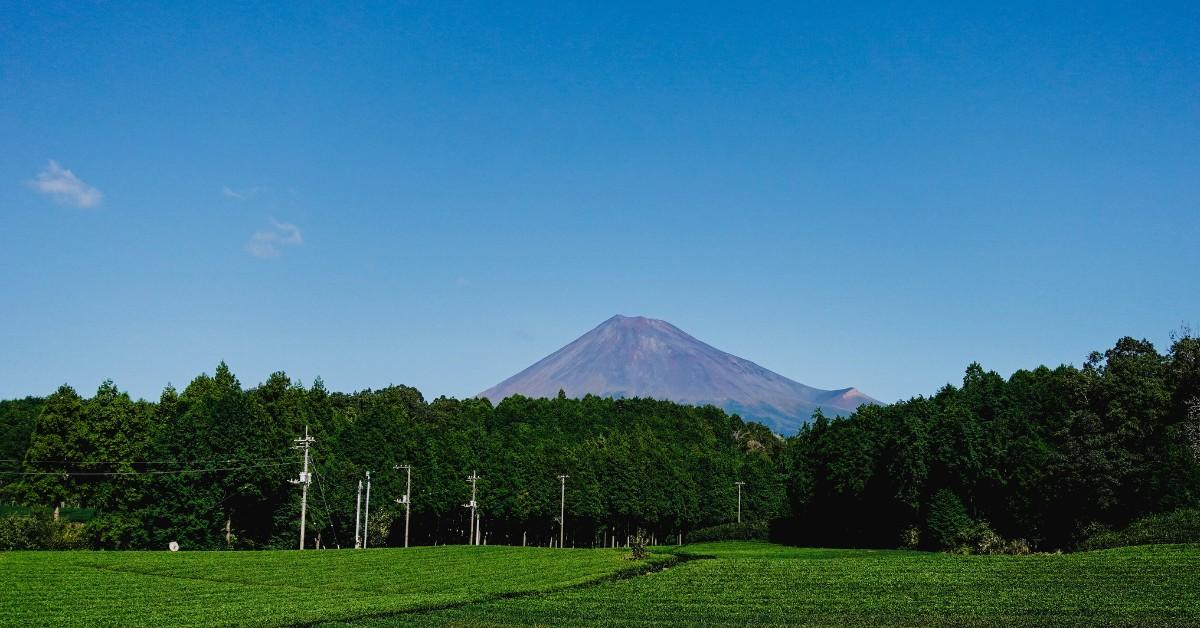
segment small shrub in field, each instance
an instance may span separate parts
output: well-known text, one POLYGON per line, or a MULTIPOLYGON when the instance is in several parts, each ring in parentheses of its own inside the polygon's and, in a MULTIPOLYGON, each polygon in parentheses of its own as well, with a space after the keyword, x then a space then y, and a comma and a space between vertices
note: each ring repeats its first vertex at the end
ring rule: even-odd
POLYGON ((1006 543, 1006 541, 990 528, 987 522, 980 521, 973 524, 968 530, 968 540, 973 553, 982 554, 993 554, 1002 553, 1006 543))
POLYGON ((86 549, 88 546, 84 524, 68 522, 59 522, 56 526, 56 534, 53 549, 71 550, 72 549, 86 549))
POLYGON ((393 526, 394 518, 391 513, 384 511, 371 513, 368 529, 369 539, 375 539, 371 544, 375 547, 382 547, 386 545, 393 526))
POLYGON ((1031 549, 1026 539, 1005 539, 991 529, 987 522, 979 521, 969 528, 969 535, 965 540, 964 553, 973 554, 996 554, 1023 555, 1031 553, 1031 549))
POLYGON ((1032 553, 1032 549, 1026 539, 1017 538, 1019 539, 1011 539, 1006 542, 1003 553, 1011 555, 1027 555, 1032 553))
POLYGON ((645 559, 648 553, 647 548, 647 541, 643 535, 639 534, 631 539, 630 544, 631 554, 630 558, 633 560, 640 560, 645 559))
POLYGON ((915 526, 910 526, 903 530, 900 536, 899 548, 903 549, 917 549, 920 545, 920 529, 915 526))
POLYGON ((948 490, 942 490, 936 494, 931 502, 927 522, 930 545, 936 549, 948 550, 960 554, 1027 554, 1031 551, 1028 542, 1023 539, 1006 540, 992 529, 987 521, 976 521, 971 519, 961 501, 954 493, 948 490))

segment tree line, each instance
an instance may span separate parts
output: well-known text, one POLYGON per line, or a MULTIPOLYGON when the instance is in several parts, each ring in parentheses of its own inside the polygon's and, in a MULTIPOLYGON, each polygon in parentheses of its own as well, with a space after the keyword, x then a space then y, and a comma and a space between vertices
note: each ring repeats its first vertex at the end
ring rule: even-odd
POLYGON ((412 544, 466 543, 469 523, 470 475, 477 471, 481 527, 486 543, 545 544, 559 535, 560 474, 567 474, 565 543, 588 548, 639 533, 663 540, 691 529, 729 521, 736 514, 736 480, 750 481, 758 489, 743 500, 743 512, 763 520, 784 514, 787 502, 784 478, 777 471, 783 441, 762 425, 748 424, 714 407, 695 407, 648 399, 569 398, 535 399, 513 396, 494 406, 489 400, 440 398, 427 402, 417 390, 403 385, 348 394, 327 392, 320 379, 306 387, 279 372, 246 391, 223 362, 212 375, 200 375, 181 392, 168 386, 156 403, 135 400, 107 381, 88 399, 65 385, 46 398, 2 402, 0 416, 9 437, 0 490, 9 502, 53 510, 70 508, 94 511, 83 527, 92 546, 107 548, 162 548, 173 540, 190 549, 295 547, 301 491, 289 481, 299 476, 301 453, 290 447, 307 430, 313 437, 308 526, 310 545, 353 547, 358 483, 371 470, 370 545, 403 544, 403 507, 395 502, 405 491, 403 464, 412 466, 412 544))
POLYGON ((1200 504, 1200 341, 1184 332, 1163 355, 1148 342, 1125 338, 1078 366, 1020 370, 1007 379, 972 363, 960 385, 889 405, 865 406, 844 419, 818 414, 798 434, 785 438, 712 406, 696 407, 648 399, 510 397, 496 405, 485 399, 423 398, 418 390, 402 385, 350 393, 328 392, 319 379, 307 387, 280 372, 246 390, 224 363, 178 391, 169 385, 156 402, 134 399, 107 381, 89 398, 64 385, 47 397, 0 401, 0 501, 46 513, 87 509, 80 533, 89 546, 100 548, 163 548, 172 540, 189 549, 294 548, 298 529, 300 452, 290 447, 307 428, 313 437, 308 525, 310 546, 353 547, 357 484, 371 470, 370 545, 402 545, 404 474, 393 467, 411 464, 413 475, 411 538, 413 544, 465 543, 470 528, 468 475, 478 471, 481 528, 488 544, 546 544, 558 535, 559 474, 568 475, 565 505, 567 546, 600 546, 640 533, 664 543, 686 532, 731 522, 736 517, 737 482, 744 482, 743 519, 770 523, 777 540, 817 545, 942 548, 991 543, 987 539, 1019 539, 1036 549, 1073 548, 1095 531, 1119 527, 1141 516, 1200 504))
POLYGON ((846 419, 829 420, 819 415, 788 442, 784 456, 791 514, 775 528, 783 538, 805 543, 886 547, 901 545, 931 548, 950 548, 1017 538, 1035 549, 1072 549, 1094 533, 1123 526, 1142 516, 1200 504, 1200 440, 1188 436, 1200 432, 1200 340, 1185 332, 1176 336, 1167 355, 1160 354, 1150 342, 1126 337, 1103 353, 1093 352, 1083 365, 1018 371, 1007 379, 972 363, 959 387, 947 385, 931 397, 919 397, 888 405, 863 407, 846 419))

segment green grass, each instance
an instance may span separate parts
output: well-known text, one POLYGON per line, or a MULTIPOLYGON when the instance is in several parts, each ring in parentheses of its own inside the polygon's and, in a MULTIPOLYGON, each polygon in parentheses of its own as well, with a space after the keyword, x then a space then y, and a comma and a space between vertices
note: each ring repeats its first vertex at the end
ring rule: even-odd
POLYGON ((459 546, 355 551, 166 553, 0 552, 0 625, 186 625, 326 623, 330 626, 645 625, 921 625, 1200 625, 1200 545, 1144 546, 1065 555, 1003 556, 963 556, 918 552, 789 548, 758 542, 725 542, 661 548, 647 562, 628 561, 624 551, 459 546), (654 565, 665 569, 639 576, 654 565))
POLYGON ((278 625, 346 619, 494 599, 502 596, 534 593, 590 583, 626 572, 640 571, 671 558, 659 554, 639 563, 624 559, 626 554, 615 550, 553 550, 541 548, 445 546, 404 549, 250 552, 0 552, 0 625, 278 625))
POLYGON ((926 625, 1197 625, 1200 621, 1200 546, 1152 546, 1067 555, 1003 556, 962 556, 916 552, 785 548, 764 543, 734 542, 688 546, 670 551, 712 557, 685 562, 651 575, 527 598, 501 600, 433 612, 378 618, 364 625, 632 625, 639 624, 770 625, 795 624, 841 626, 926 625))

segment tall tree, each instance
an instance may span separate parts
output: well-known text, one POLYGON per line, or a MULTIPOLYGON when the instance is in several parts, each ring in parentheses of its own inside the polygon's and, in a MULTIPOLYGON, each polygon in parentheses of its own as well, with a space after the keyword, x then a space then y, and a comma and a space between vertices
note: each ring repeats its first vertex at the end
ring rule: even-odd
POLYGON ((57 519, 63 503, 78 503, 80 496, 79 483, 71 473, 80 470, 77 461, 83 460, 86 452, 91 448, 83 412, 83 401, 73 388, 64 384, 46 399, 46 403, 34 426, 29 447, 24 456, 23 470, 27 475, 22 488, 26 499, 31 503, 52 506, 57 519))

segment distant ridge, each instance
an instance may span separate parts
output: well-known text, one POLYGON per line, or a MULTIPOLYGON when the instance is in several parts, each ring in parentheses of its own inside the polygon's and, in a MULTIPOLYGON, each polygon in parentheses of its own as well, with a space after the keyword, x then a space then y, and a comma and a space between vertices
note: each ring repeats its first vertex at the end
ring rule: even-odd
POLYGON ((781 434, 792 434, 810 419, 812 412, 820 407, 827 415, 848 414, 861 405, 878 402, 854 388, 822 390, 796 382, 747 360, 728 354, 700 341, 667 322, 639 316, 631 317, 617 315, 522 371, 478 395, 496 403, 515 393, 534 398, 555 396, 561 388, 571 398, 589 394, 612 397, 647 397, 697 405, 712 404, 748 419, 762 422, 781 434))

